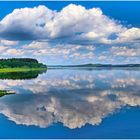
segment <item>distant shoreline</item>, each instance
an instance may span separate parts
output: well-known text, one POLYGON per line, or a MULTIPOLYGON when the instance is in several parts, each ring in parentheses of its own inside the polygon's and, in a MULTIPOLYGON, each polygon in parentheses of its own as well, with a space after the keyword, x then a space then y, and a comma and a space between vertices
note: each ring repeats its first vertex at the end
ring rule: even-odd
POLYGON ((88 68, 86 69, 90 68, 92 69, 95 68, 109 68, 107 69, 116 68, 140 68, 140 64, 124 64, 120 65, 119 63, 119 65, 105 64, 85 64, 81 65, 50 65, 46 66, 48 67, 48 69, 54 68, 52 69, 58 69, 73 68, 86 68, 84 69, 88 68))

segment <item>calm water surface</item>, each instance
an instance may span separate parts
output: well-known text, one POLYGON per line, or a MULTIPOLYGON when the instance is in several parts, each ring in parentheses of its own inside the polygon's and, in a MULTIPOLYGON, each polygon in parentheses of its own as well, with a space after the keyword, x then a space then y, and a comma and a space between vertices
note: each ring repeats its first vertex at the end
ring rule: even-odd
POLYGON ((0 90, 14 91, 17 94, 7 95, 0 98, 0 138, 140 138, 140 71, 138 70, 99 70, 57 69, 47 70, 47 73, 33 74, 32 78, 29 74, 26 79, 25 74, 20 77, 14 75, 14 79, 10 76, 0 76, 0 90))

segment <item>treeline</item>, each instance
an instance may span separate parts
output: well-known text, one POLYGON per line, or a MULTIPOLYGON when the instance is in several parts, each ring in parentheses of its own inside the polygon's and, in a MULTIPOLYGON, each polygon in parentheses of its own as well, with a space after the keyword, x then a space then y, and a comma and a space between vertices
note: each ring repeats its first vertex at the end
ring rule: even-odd
POLYGON ((82 65, 80 66, 93 67, 140 67, 140 64, 84 64, 86 65, 82 65))
POLYGON ((11 58, 7 59, 0 59, 0 68, 22 68, 20 67, 29 68, 46 68, 46 65, 43 64, 38 62, 36 59, 28 58, 11 58))
POLYGON ((91 67, 89 68, 96 67, 140 67, 140 64, 83 64, 81 65, 65 65, 51 66, 47 66, 50 67, 63 67, 61 68, 65 67, 63 68, 68 67, 91 67))

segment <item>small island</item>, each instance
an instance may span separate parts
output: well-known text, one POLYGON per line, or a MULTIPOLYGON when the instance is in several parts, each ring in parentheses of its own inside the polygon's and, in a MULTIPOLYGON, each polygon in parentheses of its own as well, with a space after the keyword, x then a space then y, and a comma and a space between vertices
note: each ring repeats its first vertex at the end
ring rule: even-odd
POLYGON ((38 60, 30 58, 10 58, 8 59, 0 59, 0 72, 4 73, 5 72, 24 72, 33 71, 42 70, 46 70, 47 68, 48 67, 44 64, 38 62, 38 60))

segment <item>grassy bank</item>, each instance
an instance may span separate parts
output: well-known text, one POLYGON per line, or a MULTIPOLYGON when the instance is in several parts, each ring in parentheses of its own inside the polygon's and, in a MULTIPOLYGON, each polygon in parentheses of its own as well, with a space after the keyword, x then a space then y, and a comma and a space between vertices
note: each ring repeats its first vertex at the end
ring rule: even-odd
POLYGON ((0 73, 4 73, 13 72, 24 72, 35 71, 46 70, 48 68, 1 68, 0 71, 0 73))

